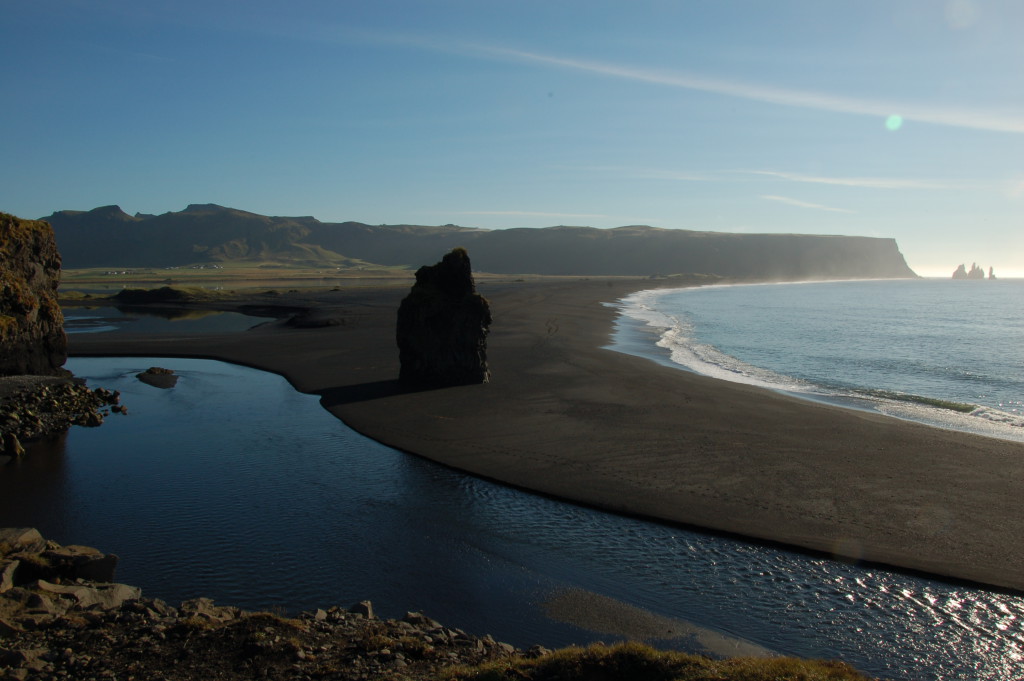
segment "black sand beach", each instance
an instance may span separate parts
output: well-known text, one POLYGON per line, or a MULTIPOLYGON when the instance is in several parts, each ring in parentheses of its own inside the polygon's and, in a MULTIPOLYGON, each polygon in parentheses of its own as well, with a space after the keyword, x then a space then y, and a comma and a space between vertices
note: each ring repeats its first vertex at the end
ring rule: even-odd
POLYGON ((479 291, 490 300, 494 321, 488 346, 492 377, 489 384, 418 392, 404 392, 397 383, 398 355, 394 337, 396 308, 409 287, 353 287, 331 292, 281 294, 274 304, 314 306, 314 316, 335 320, 337 325, 298 329, 274 322, 243 333, 182 335, 80 334, 69 338, 72 355, 188 356, 221 359, 283 374, 299 391, 321 394, 324 406, 353 428, 385 444, 476 474, 589 505, 768 540, 854 560, 864 560, 1017 590, 1024 590, 1024 495, 1024 448, 1020 444, 932 428, 878 415, 804 401, 756 388, 714 380, 606 349, 616 312, 603 304, 652 285, 645 279, 564 280, 479 283, 479 291))

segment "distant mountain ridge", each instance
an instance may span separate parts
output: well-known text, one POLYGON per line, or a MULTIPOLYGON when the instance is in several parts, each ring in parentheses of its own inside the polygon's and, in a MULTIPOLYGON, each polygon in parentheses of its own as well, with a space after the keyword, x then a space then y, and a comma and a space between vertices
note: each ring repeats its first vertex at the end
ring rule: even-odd
POLYGON ((666 229, 639 225, 605 229, 582 227, 517 228, 492 230, 456 226, 372 225, 357 222, 323 223, 313 217, 271 217, 211 204, 190 204, 184 211, 130 216, 117 206, 106 206, 87 211, 58 211, 43 219, 53 226, 66 267, 164 267, 232 261, 273 262, 322 267, 347 267, 361 262, 392 266, 431 264, 457 245, 467 248, 477 271, 508 274, 591 275, 627 275, 640 276, 698 273, 747 279, 888 278, 917 276, 907 265, 894 239, 800 234, 745 234, 666 229))

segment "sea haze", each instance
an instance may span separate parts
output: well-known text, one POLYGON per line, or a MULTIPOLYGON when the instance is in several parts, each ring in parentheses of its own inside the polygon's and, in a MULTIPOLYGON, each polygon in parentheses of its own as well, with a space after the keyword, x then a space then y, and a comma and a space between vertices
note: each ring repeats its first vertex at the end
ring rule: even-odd
POLYGON ((642 291, 624 299, 613 348, 721 379, 766 387, 944 427, 1024 442, 1024 319, 1019 312, 1024 295, 1024 279, 964 281, 918 279, 720 286, 642 291), (958 411, 935 407, 935 401, 974 405, 973 409, 958 411))

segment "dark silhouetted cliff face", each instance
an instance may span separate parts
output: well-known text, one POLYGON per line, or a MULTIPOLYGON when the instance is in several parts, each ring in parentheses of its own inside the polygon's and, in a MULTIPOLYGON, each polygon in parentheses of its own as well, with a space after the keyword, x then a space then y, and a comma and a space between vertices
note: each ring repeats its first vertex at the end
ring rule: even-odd
POLYGON ((68 267, 153 267, 233 260, 288 262, 327 267, 346 266, 358 261, 388 266, 406 266, 429 261, 459 245, 470 249, 478 271, 496 273, 594 276, 607 275, 643 276, 699 273, 751 280, 786 280, 914 277, 893 239, 820 235, 778 234, 738 234, 630 226, 608 229, 577 227, 519 228, 500 230, 475 229, 455 226, 369 225, 354 222, 323 223, 311 217, 268 217, 206 203, 159 216, 143 215, 129 216, 114 205, 86 212, 62 211, 49 216, 68 267))
POLYGON ((61 261, 50 225, 43 221, 25 220, 0 212, 0 375, 37 374, 64 374, 61 368, 66 359, 66 338, 63 328, 63 316, 57 301, 57 292, 60 276, 61 261))
POLYGON ((484 383, 489 379, 486 351, 486 338, 491 320, 489 306, 486 300, 476 292, 468 255, 464 249, 456 248, 444 256, 441 262, 431 266, 423 266, 416 272, 416 282, 399 307, 396 337, 400 354, 400 379, 403 383, 425 387, 438 387, 484 383))

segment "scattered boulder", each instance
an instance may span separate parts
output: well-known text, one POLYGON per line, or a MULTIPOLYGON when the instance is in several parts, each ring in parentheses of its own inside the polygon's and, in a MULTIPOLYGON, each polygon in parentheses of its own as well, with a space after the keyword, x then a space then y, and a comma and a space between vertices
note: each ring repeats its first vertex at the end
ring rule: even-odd
POLYGON ((139 380, 147 384, 158 388, 165 389, 173 388, 176 384, 178 379, 173 370, 159 367, 150 367, 149 369, 136 375, 139 380))
POLYGON ((38 553, 46 549, 47 543, 36 528, 0 528, 0 555, 7 555, 11 553, 20 552, 38 553))
POLYGON ((141 597, 141 591, 135 587, 112 583, 118 558, 86 546, 65 546, 46 540, 34 528, 0 528, 0 637, 23 631, 33 631, 52 625, 54 621, 71 611, 89 609, 110 610, 120 607, 124 602, 141 597))
POLYGON ((54 613, 68 610, 58 600, 70 601, 68 607, 76 607, 84 609, 96 606, 103 610, 111 610, 119 607, 126 601, 141 598, 141 588, 123 584, 109 583, 85 584, 81 583, 69 584, 55 584, 42 580, 38 580, 31 586, 40 592, 51 595, 49 612, 54 613))
POLYGON ((375 618, 372 602, 367 600, 363 600, 353 605, 349 609, 349 613, 360 615, 365 618, 371 620, 375 618))
POLYGON ((223 623, 237 618, 243 612, 237 608, 226 606, 217 606, 211 598, 200 597, 183 601, 179 610, 180 616, 188 618, 195 618, 209 622, 223 623))
POLYGON ((432 266, 423 266, 416 273, 416 282, 399 307, 396 334, 400 357, 400 382, 419 387, 441 387, 485 383, 490 379, 486 355, 486 338, 492 321, 488 301, 476 291, 469 258, 465 249, 456 248, 444 256, 440 262, 432 266))
POLYGON ((115 554, 105 554, 94 548, 76 545, 62 546, 54 542, 46 541, 34 528, 0 528, 0 570, 3 586, 0 591, 6 591, 16 586, 21 586, 37 580, 56 582, 76 580, 85 580, 93 582, 113 582, 118 559, 115 554))
POLYGON ((67 341, 63 326, 63 315, 57 300, 61 261, 51 226, 45 221, 25 220, 0 212, 0 376, 29 374, 50 375, 67 375, 62 367, 67 357, 67 341))
POLYGON ((64 578, 79 579, 101 582, 113 582, 118 560, 118 556, 114 554, 105 554, 94 548, 85 546, 69 545, 44 551, 40 554, 50 565, 54 573, 64 578))

